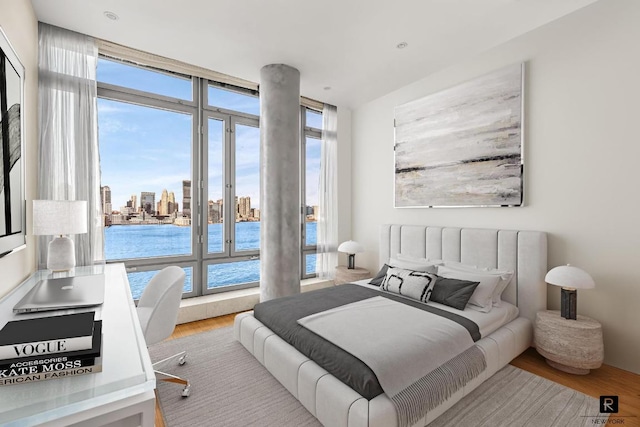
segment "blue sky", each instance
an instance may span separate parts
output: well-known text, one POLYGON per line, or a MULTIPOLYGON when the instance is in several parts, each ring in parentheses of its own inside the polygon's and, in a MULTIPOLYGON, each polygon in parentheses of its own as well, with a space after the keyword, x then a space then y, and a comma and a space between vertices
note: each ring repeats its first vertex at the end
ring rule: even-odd
MULTIPOLYGON (((173 193, 182 210, 182 181, 191 178, 192 117, 188 114, 174 112, 103 99, 98 99, 99 138, 101 162, 102 184, 110 187, 112 194, 112 205, 114 210, 119 210, 134 193, 139 199, 142 191, 155 192, 157 203, 164 188, 173 193)), ((163 73, 149 71, 100 59, 98 67, 98 81, 119 85, 181 99, 192 100, 191 80, 177 78, 163 73)), ((259 208, 259 128, 239 124, 236 128, 236 193, 238 197, 251 196, 252 207, 259 208)), ((221 121, 210 118, 208 122, 209 130, 208 144, 209 150, 209 190, 208 199, 215 200, 222 198, 222 155, 223 127, 221 121)), ((259 103, 258 99, 211 87, 207 94, 212 105, 253 114, 259 114, 259 103)), ((320 141, 307 140, 307 205, 318 205, 317 190, 320 162, 320 141)), ((308 114, 309 125, 321 128, 321 114, 308 114)))

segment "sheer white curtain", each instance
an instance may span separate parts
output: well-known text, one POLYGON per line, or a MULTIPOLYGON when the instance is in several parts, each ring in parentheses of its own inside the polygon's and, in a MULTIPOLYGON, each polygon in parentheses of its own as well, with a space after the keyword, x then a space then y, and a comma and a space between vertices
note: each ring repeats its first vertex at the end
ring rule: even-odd
POLYGON ((335 275, 335 268, 338 262, 338 220, 337 167, 337 107, 325 104, 323 111, 323 124, 321 154, 319 200, 319 216, 317 226, 317 253, 316 272, 319 277, 325 279, 333 279, 335 275))
MULTIPOLYGON (((38 198, 52 200, 86 200, 88 208, 88 233, 71 236, 75 244, 77 265, 91 265, 104 260, 104 252, 100 192, 100 177, 97 126, 97 96, 96 73, 98 51, 93 38, 39 22, 39 51, 38 55, 39 79, 39 151, 38 198)), ((46 252, 51 236, 41 236, 39 241, 38 264, 41 269, 46 265, 46 252)))

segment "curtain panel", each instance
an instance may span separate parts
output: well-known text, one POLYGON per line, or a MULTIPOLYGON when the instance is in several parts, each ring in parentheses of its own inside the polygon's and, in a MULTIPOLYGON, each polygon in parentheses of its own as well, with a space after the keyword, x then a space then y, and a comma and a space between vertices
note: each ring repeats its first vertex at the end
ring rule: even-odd
MULTIPOLYGON (((38 198, 46 200, 87 200, 88 233, 70 236, 74 241, 77 265, 91 265, 104 261, 104 245, 100 193, 100 177, 97 123, 97 92, 96 75, 98 52, 94 39, 87 36, 39 22, 38 76, 39 80, 39 153, 38 198)), ((39 236, 38 267, 45 269, 48 243, 53 236, 39 236)))
POLYGON ((317 221, 317 250, 316 273, 321 279, 333 279, 335 275, 335 269, 338 263, 338 199, 337 176, 337 108, 331 105, 325 104, 323 110, 323 123, 321 153, 319 200, 319 217, 317 221))

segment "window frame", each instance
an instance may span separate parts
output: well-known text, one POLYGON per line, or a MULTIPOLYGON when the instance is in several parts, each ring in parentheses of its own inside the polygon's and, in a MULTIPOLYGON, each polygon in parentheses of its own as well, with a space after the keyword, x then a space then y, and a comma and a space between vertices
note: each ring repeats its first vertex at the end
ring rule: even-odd
MULTIPOLYGON (((185 292, 181 297, 186 298, 259 286, 259 281, 208 289, 208 267, 214 265, 260 259, 260 250, 235 251, 235 144, 236 124, 260 128, 260 116, 209 105, 208 90, 212 86, 246 95, 260 97, 257 91, 241 88, 191 75, 192 89, 192 101, 97 81, 97 98, 192 115, 191 154, 191 255, 161 256, 158 257, 106 260, 107 263, 124 263, 128 273, 162 269, 171 264, 192 268, 192 292, 185 292), (223 223, 223 239, 232 241, 223 243, 223 251, 219 253, 208 253, 208 179, 209 119, 223 120, 224 138, 222 150, 224 217, 234 219, 223 223)), ((315 277, 316 273, 306 274, 306 255, 316 254, 317 246, 306 244, 306 136, 322 139, 321 129, 306 126, 306 110, 319 111, 300 105, 301 181, 301 240, 300 245, 301 279, 315 277)), ((101 59, 184 78, 182 74, 133 63, 100 53, 101 59)))
POLYGON ((307 137, 322 140, 322 129, 314 128, 306 125, 306 115, 307 109, 316 112, 319 111, 302 105, 300 108, 300 162, 301 166, 300 171, 301 205, 301 233, 300 252, 301 256, 300 263, 301 279, 313 278, 317 276, 316 272, 311 273, 307 273, 306 268, 306 255, 317 254, 317 245, 307 245, 306 238, 306 147, 306 141, 307 137))

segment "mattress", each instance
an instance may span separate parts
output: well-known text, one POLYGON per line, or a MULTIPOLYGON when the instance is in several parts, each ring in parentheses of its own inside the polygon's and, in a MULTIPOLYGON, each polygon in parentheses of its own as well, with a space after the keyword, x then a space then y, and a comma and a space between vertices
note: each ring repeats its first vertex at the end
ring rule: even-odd
MULTIPOLYGON (((410 300, 398 295, 380 291, 378 287, 366 285, 341 285, 340 287, 324 289, 271 301, 256 305, 254 313, 256 318, 281 338, 344 383, 367 399, 371 399, 383 393, 377 378, 371 369, 361 361, 346 351, 297 324, 297 319, 362 299, 382 294, 388 298, 400 301, 412 306, 444 316, 467 328, 474 341, 481 339, 480 327, 471 318, 477 318, 484 329, 495 328, 499 320, 507 319, 509 317, 496 313, 492 316, 471 310, 467 313, 438 304, 424 304, 414 300, 410 300)), ((501 311, 508 312, 506 305, 501 311)))
MULTIPOLYGON (((498 306, 493 306, 490 312, 486 313, 480 312, 467 307, 463 311, 442 304, 430 301, 427 305, 443 310, 463 316, 478 325, 481 337, 485 337, 496 330, 517 318, 519 314, 518 308, 512 304, 504 301, 498 306)), ((370 278, 353 283, 367 288, 378 289, 378 286, 368 284, 370 278)))

